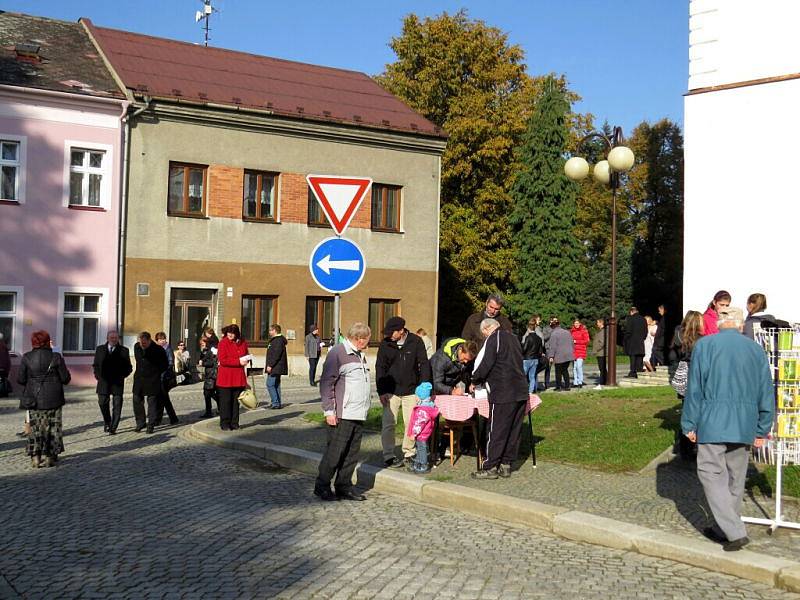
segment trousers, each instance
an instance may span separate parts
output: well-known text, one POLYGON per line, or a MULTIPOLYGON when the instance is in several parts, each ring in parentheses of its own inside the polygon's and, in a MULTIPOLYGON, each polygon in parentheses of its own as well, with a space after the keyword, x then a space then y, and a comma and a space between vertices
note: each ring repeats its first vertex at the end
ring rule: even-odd
POLYGON ((316 373, 319 360, 319 357, 314 358, 310 357, 308 358, 309 366, 309 377, 310 385, 314 387, 316 380, 316 373))
MULTIPOLYGON (((382 425, 382 440, 383 456, 386 461, 395 457, 395 428, 399 411, 402 409, 403 419, 406 427, 410 420, 413 409, 416 405, 417 399, 416 395, 412 394, 404 396, 391 396, 388 406, 383 408, 382 425)), ((414 456, 416 451, 415 440, 405 435, 402 442, 402 450, 404 458, 410 458, 414 456)))
POLYGON ((538 359, 523 359, 523 370, 527 377, 529 384, 529 392, 534 394, 537 390, 537 381, 538 363, 538 359))
POLYGON ((570 390, 569 368, 571 361, 566 361, 568 362, 555 363, 555 388, 557 389, 570 390))
POLYGON ((238 397, 244 388, 231 388, 223 387, 218 389, 218 408, 221 428, 227 429, 233 426, 239 427, 239 406, 238 397))
POLYGON ((638 373, 642 371, 643 365, 644 355, 629 355, 630 361, 630 367, 629 376, 638 377, 638 373))
POLYGON ((583 366, 584 358, 576 358, 574 362, 574 385, 579 386, 583 385, 584 381, 583 374, 583 366))
POLYGON ((271 400, 271 407, 281 407, 282 405, 280 384, 281 382, 281 375, 270 375, 267 376, 266 386, 271 400))
POLYGON ((511 465, 518 455, 524 413, 527 402, 491 403, 490 408, 489 427, 488 427, 485 458, 482 465, 482 470, 490 470, 497 467, 501 464, 511 465))
POLYGON ((598 356, 597 359, 599 371, 599 378, 598 385, 605 385, 607 381, 607 371, 606 356, 598 356))
POLYGON ((145 427, 145 425, 154 426, 157 416, 157 395, 148 395, 146 396, 135 394, 133 396, 133 409, 136 422, 136 427, 140 429, 145 427), (145 416, 145 402, 147 411, 145 416))
POLYGON ((330 489, 331 480, 335 477, 334 487, 337 494, 344 494, 350 491, 352 487, 352 478, 357 462, 361 443, 364 421, 340 419, 336 426, 327 425, 327 445, 318 469, 318 475, 315 481, 315 490, 319 492, 330 489))
POLYGON ((741 506, 744 493, 746 473, 749 460, 746 444, 711 444, 699 443, 697 447, 697 473, 715 521, 717 533, 723 533, 730 541, 746 537, 746 528, 741 519, 741 506))
POLYGON ((169 396, 169 392, 162 390, 157 396, 157 414, 156 421, 158 424, 162 420, 165 408, 171 424, 178 423, 178 418, 176 412, 169 396))
POLYGON ((115 394, 112 396, 108 394, 98 394, 98 403, 105 425, 111 433, 115 433, 120 423, 123 402, 123 398, 121 394, 115 394), (113 396, 113 403, 110 409, 110 401, 113 396))

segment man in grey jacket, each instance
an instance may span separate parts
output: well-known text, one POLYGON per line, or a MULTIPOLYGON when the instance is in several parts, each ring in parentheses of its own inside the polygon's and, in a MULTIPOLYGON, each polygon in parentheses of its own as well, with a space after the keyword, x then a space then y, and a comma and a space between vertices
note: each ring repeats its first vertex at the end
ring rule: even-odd
POLYGON ((320 381, 320 394, 327 427, 327 446, 320 463, 313 493, 324 501, 343 500, 364 501, 367 497, 352 490, 352 477, 358 458, 363 428, 370 405, 370 377, 364 352, 369 343, 371 331, 366 324, 358 322, 350 327, 346 339, 332 348, 327 356, 320 381), (335 474, 334 493, 329 486, 335 474))
POLYGON ((312 387, 316 386, 316 372, 322 348, 324 344, 320 341, 319 330, 316 324, 309 325, 309 331, 304 340, 304 356, 308 359, 309 365, 309 380, 312 387))
POLYGON ((574 357, 574 342, 571 333, 560 326, 559 318, 551 318, 551 333, 547 349, 548 362, 555 365, 555 391, 561 390, 568 391, 570 388, 569 367, 574 357))

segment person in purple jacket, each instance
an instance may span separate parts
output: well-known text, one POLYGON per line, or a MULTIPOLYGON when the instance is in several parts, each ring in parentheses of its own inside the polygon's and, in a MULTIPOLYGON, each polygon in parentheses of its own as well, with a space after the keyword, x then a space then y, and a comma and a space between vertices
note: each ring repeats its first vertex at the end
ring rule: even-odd
POLYGON ((320 394, 327 427, 327 445, 319 466, 313 493, 323 501, 345 500, 364 501, 367 497, 352 490, 352 476, 357 463, 364 423, 370 406, 370 375, 364 352, 370 342, 371 330, 365 323, 357 322, 351 326, 344 341, 334 346, 327 355, 320 380, 320 394), (335 477, 334 486, 335 492, 331 490, 331 481, 335 477))

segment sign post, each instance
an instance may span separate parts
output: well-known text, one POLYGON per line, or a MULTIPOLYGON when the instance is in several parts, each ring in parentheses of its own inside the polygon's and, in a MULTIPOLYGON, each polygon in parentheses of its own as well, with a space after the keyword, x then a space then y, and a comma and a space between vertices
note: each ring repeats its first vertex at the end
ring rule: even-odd
POLYGON ((319 287, 334 294, 334 344, 338 343, 340 335, 340 301, 341 295, 357 286, 363 278, 366 268, 366 264, 363 253, 355 243, 341 237, 372 186, 372 178, 328 175, 307 175, 307 182, 331 226, 338 237, 324 239, 312 251, 309 263, 309 267, 312 277, 319 287))

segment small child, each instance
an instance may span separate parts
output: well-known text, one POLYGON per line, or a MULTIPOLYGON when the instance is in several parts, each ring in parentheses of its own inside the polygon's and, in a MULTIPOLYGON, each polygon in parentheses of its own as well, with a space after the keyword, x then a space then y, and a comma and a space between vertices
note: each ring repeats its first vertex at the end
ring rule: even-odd
POLYGON ((431 470, 428 459, 428 441, 433 433, 439 412, 431 398, 432 385, 428 382, 422 382, 415 390, 418 401, 411 414, 410 421, 407 428, 407 436, 416 439, 416 456, 413 464, 408 467, 409 472, 421 474, 427 473, 431 470))

